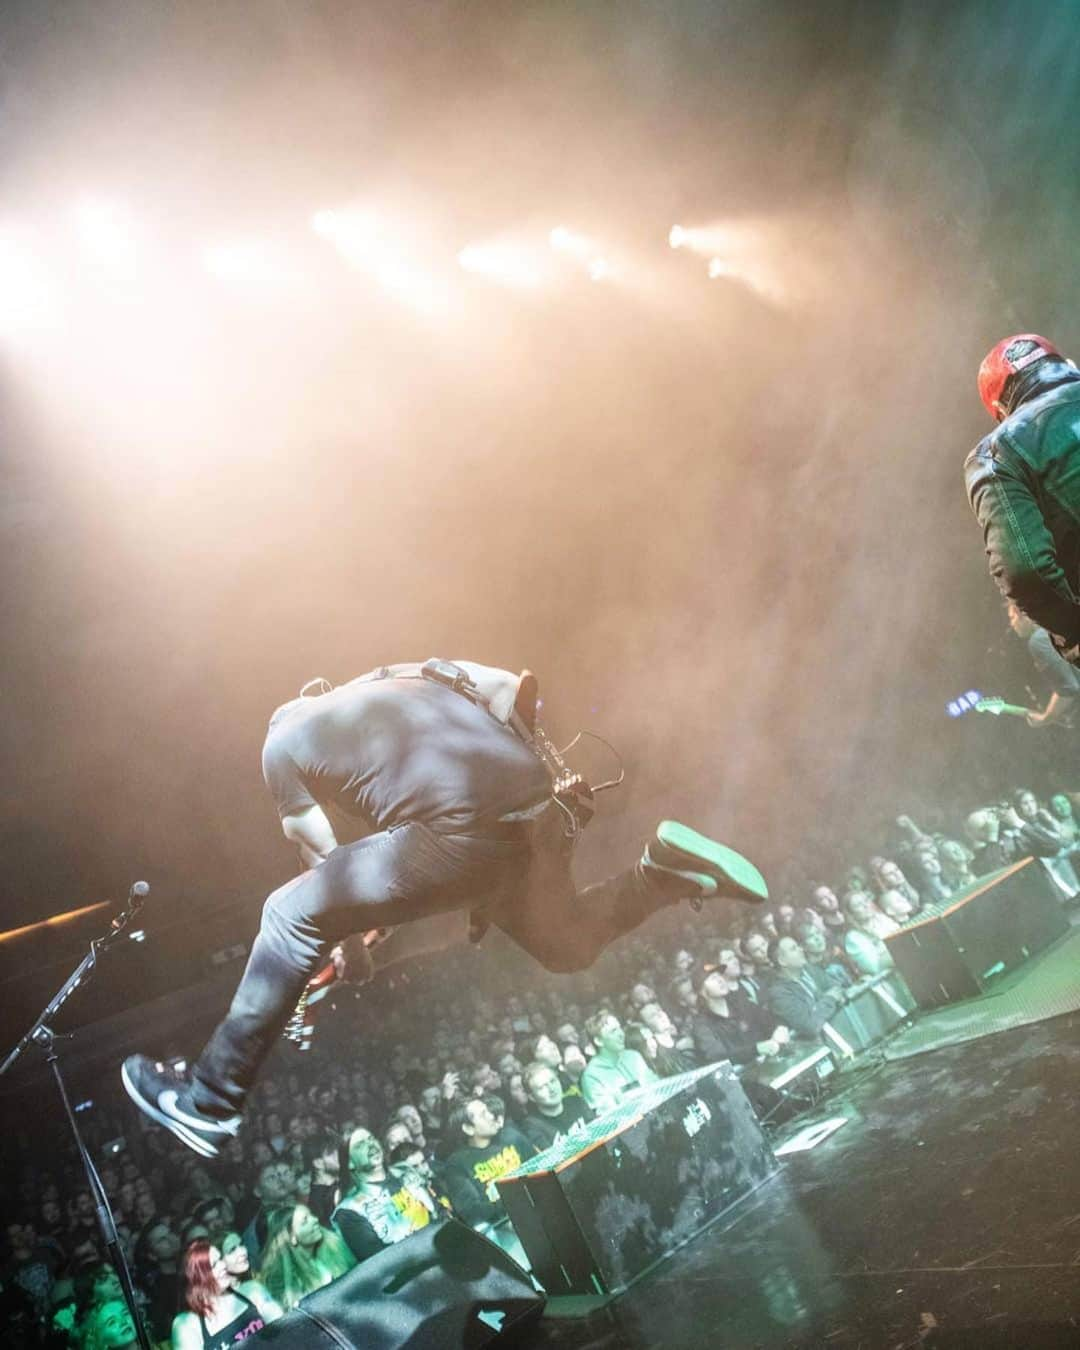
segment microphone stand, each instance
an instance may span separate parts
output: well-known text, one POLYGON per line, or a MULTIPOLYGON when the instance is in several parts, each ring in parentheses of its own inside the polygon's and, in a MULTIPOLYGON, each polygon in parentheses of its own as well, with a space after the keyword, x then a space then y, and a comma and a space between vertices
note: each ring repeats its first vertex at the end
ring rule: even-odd
POLYGON ((57 1013, 77 989, 89 982, 96 969, 98 955, 116 943, 141 908, 149 888, 145 882, 138 882, 131 888, 126 906, 113 920, 104 936, 92 940, 87 954, 0 1066, 0 1077, 8 1072, 32 1044, 42 1049, 54 1076, 68 1122, 82 1161, 91 1194, 94 1198, 99 1227, 109 1259, 116 1271, 135 1330, 140 1350, 152 1350, 152 1345, 137 1306, 131 1276, 119 1239, 113 1214, 93 1161, 81 1136, 60 1069, 57 1042, 62 1039, 72 1039, 71 1035, 56 1033, 51 1025, 57 1013))

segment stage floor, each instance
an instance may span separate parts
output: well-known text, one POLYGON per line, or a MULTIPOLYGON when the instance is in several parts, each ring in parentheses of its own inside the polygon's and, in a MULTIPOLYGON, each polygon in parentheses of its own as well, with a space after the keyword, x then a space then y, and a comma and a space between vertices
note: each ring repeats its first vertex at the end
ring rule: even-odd
POLYGON ((710 1230, 684 1247, 607 1308, 583 1321, 546 1318, 523 1343, 566 1350, 677 1349, 683 1347, 812 1347, 823 1350, 1010 1346, 1033 1350, 1080 1343, 1080 1014, 1075 1013, 882 1066, 810 1117, 847 1114, 850 1122, 811 1152, 790 1157, 731 1228, 710 1230))

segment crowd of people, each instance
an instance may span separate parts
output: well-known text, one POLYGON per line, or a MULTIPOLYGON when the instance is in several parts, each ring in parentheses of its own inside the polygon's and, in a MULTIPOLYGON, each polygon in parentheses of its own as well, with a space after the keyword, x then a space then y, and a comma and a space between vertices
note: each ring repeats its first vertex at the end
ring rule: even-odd
MULTIPOLYGON (((900 816, 886 852, 853 866, 831 883, 808 874, 809 858, 766 907, 712 906, 697 914, 674 909, 647 931, 615 945, 588 972, 556 978, 527 964, 509 944, 493 959, 466 947, 396 969, 367 987, 340 986, 308 1054, 282 1043, 258 1086, 243 1129, 215 1160, 202 1160, 108 1089, 82 1117, 132 1270, 140 1313, 155 1345, 230 1346, 371 1255, 448 1213, 495 1236, 506 1225, 495 1181, 538 1152, 564 1141, 640 1085, 722 1059, 745 1069, 815 1041, 853 987, 890 969, 887 936, 990 871, 1033 853, 1042 860, 1065 899, 1080 891, 1069 856, 1080 840, 1071 797, 1057 792, 1043 804, 1028 789, 1017 789, 1008 800, 970 812, 956 836, 900 816)), ((7 1346, 50 1344, 86 1350, 121 1350, 137 1341, 116 1274, 104 1258, 93 1199, 68 1139, 37 1126, 5 1170, 6 1253, 0 1277, 7 1346)))

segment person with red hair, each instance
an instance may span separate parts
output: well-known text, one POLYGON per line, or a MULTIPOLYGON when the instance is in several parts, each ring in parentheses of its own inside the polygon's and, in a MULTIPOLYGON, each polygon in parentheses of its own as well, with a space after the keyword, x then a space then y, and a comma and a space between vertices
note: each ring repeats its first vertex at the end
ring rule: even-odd
POLYGON ((182 1270, 186 1311, 179 1313, 173 1321, 171 1332, 171 1350, 227 1350, 282 1315, 282 1309, 262 1284, 254 1280, 239 1281, 230 1273, 220 1250, 203 1237, 190 1243, 184 1255, 182 1270))

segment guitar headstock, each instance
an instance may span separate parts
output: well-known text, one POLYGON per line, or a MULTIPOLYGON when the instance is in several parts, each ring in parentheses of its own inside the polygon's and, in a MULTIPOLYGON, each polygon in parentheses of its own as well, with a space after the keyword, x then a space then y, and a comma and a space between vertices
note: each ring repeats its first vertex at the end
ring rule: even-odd
POLYGON ((975 706, 975 711, 990 713, 994 715, 1001 715, 1006 706, 1005 700, 995 697, 979 699, 975 706))

